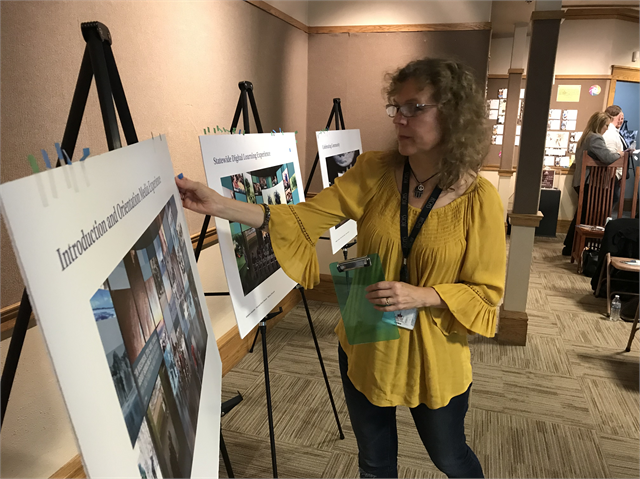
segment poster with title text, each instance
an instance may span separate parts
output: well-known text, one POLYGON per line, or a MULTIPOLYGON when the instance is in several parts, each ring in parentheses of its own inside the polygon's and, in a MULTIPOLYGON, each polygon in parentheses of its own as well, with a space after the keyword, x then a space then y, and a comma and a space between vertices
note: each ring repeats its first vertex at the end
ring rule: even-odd
MULTIPOLYGON (((332 186, 335 180, 355 165, 358 157, 362 151, 360 131, 356 130, 333 130, 316 132, 318 150, 323 186, 326 188, 332 186)), ((357 235, 357 225, 355 221, 347 219, 330 228, 329 232, 333 254, 339 251, 357 235)))
POLYGON ((220 417, 221 362, 202 290, 165 137, 147 141, 0 185, 0 200, 21 271, 65 401, 88 477, 217 477, 220 417))
MULTIPOLYGON (((208 186, 226 197, 251 204, 294 205, 304 200, 294 132, 271 134, 223 135, 211 135, 199 136, 208 186)), ((223 263, 240 336, 244 338, 297 284, 286 275, 277 262, 268 232, 237 222, 232 222, 216 217, 215 221, 223 263)))

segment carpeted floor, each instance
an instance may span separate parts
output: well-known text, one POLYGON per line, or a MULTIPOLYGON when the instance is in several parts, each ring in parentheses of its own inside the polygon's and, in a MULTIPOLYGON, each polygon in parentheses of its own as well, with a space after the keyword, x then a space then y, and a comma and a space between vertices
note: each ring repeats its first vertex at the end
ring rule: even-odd
MULTIPOLYGON (((574 265, 561 255, 561 240, 536 239, 528 303, 529 333, 527 347, 502 346, 489 339, 474 337, 470 339, 474 374, 474 382, 466 424, 468 441, 480 459, 487 477, 635 477, 639 477, 640 439, 639 373, 640 343, 637 336, 630 353, 623 353, 631 327, 630 323, 606 321, 602 313, 606 310, 605 301, 592 296, 588 278, 576 274, 574 265)), ((356 442, 351 429, 340 382, 337 357, 337 340, 333 332, 340 313, 336 304, 310 302, 312 316, 346 438, 340 441, 303 307, 299 305, 267 335, 279 477, 358 477, 356 442)), ((245 400, 222 420, 223 432, 236 477, 272 477, 261 347, 257 346, 255 352, 246 356, 223 380, 223 401, 241 391, 245 400)), ((408 410, 398 407, 399 459, 399 477, 404 478, 444 477, 431 462, 419 439, 408 410)), ((228 477, 221 460, 220 477, 228 477)))

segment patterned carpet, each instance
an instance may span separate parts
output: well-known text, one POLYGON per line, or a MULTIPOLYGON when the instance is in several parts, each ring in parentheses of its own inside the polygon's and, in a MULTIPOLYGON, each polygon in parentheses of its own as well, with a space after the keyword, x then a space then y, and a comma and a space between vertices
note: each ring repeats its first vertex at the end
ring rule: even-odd
MULTIPOLYGON (((562 245, 559 239, 536 239, 528 303, 529 333, 527 347, 504 346, 482 337, 470 338, 474 373, 474 382, 466 424, 468 441, 480 459, 487 477, 639 477, 640 443, 639 368, 640 344, 637 335, 630 353, 623 353, 631 327, 630 323, 606 321, 601 313, 606 310, 604 299, 593 298, 588 278, 576 274, 574 265, 560 255, 562 245)), ((341 387, 337 357, 337 339, 332 331, 339 317, 339 309, 335 304, 310 302, 311 313, 346 438, 340 441, 303 307, 299 305, 267 335, 279 477, 358 477, 356 442, 351 429, 341 387)), ((255 352, 246 356, 223 380, 223 401, 241 392, 245 399, 222 420, 223 432, 236 477, 272 477, 261 347, 257 346, 255 352)), ((419 439, 408 410, 398 407, 399 473, 400 478, 421 478, 444 477, 431 462, 419 439)), ((228 477, 221 459, 220 477, 228 477)))

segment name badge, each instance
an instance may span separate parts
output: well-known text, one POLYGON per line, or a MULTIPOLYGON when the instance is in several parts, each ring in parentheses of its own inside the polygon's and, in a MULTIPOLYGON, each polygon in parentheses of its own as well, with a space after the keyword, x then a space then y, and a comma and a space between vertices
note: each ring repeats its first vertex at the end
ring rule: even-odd
POLYGON ((394 315, 397 326, 409 330, 413 330, 416 322, 417 316, 417 309, 411 309, 409 310, 400 310, 392 312, 394 315))

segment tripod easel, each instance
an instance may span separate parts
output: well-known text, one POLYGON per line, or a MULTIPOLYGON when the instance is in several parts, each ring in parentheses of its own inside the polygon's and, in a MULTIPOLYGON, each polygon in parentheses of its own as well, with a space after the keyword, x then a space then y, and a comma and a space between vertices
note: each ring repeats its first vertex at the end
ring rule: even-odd
MULTIPOLYGON (((335 130, 346 130, 341 105, 341 98, 334 98, 331 112, 325 128, 327 131, 330 127, 335 118, 335 130)), ((309 175, 306 184, 304 192, 306 197, 314 174, 319 161, 319 152, 317 152, 309 175)), ((354 240, 346 244, 342 247, 342 250, 345 261, 348 259, 348 250, 352 247, 357 244, 357 239, 354 240)), ((320 237, 319 239, 328 240, 331 238, 324 237, 320 237)))
MULTIPOLYGON (((81 31, 86 44, 70 109, 60 148, 72 159, 81 125, 93 78, 95 77, 96 85, 106 138, 109 151, 123 147, 118 127, 118 116, 128 146, 137 143, 138 139, 111 46, 112 40, 109 28, 99 22, 86 22, 81 24, 81 31)), ((3 422, 32 312, 32 308, 26 289, 24 289, 1 379, 1 411, 0 428, 3 422)), ((220 448, 229 477, 234 477, 221 431, 220 440, 220 448)), ((226 413, 243 398, 239 396, 222 404, 222 414, 226 413)), ((64 164, 64 160, 59 157, 56 167, 64 164)))
MULTIPOLYGON (((266 336, 267 330, 267 321, 282 313, 282 307, 278 311, 267 314, 260 322, 249 353, 253 351, 259 335, 261 335, 262 345, 268 418, 272 463, 273 478, 278 478, 277 465, 271 396, 266 336)), ((243 81, 238 84, 240 95, 230 129, 232 133, 236 130, 241 112, 243 117, 243 125, 246 133, 250 133, 250 125, 248 103, 249 101, 258 133, 263 133, 262 127, 258 113, 254 95, 252 82, 243 81)), ((300 292, 303 302, 327 390, 341 439, 345 437, 342 429, 316 335, 303 287, 298 284, 296 288, 300 292)), ((206 215, 202 226, 200 236, 195 251, 196 262, 200 255, 210 220, 210 215, 206 215)), ((205 292, 204 296, 228 296, 230 292, 205 292)))
MULTIPOLYGON (((127 144, 135 144, 138 140, 111 47, 111 36, 107 27, 99 22, 81 23, 81 29, 86 45, 67 122, 64 133, 61 147, 72 159, 76 144, 93 77, 95 78, 108 147, 110 151, 122 146, 114 104, 117 108, 127 144)), ((32 309, 26 289, 24 289, 1 380, 1 424, 4 418, 28 326, 32 309)), ((56 167, 65 162, 59 158, 56 167)))

